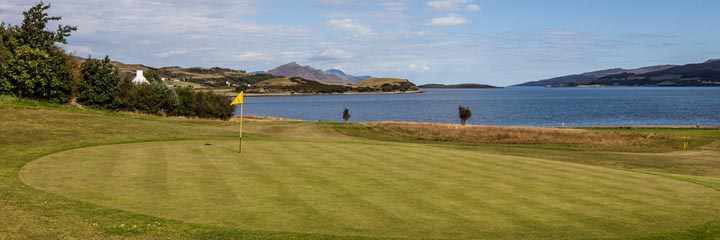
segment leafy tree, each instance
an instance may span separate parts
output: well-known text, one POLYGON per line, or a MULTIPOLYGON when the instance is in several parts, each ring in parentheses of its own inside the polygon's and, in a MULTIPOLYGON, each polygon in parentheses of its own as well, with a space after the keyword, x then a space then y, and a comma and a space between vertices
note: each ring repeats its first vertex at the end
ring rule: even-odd
POLYGON ((169 114, 173 109, 179 105, 178 97, 175 91, 167 87, 164 83, 158 82, 153 82, 149 85, 151 85, 155 91, 156 97, 156 101, 152 109, 155 114, 163 115, 165 116, 169 114))
POLYGON ((118 71, 113 66, 108 56, 107 56, 102 60, 89 58, 82 64, 81 68, 82 78, 83 80, 78 89, 78 102, 90 106, 114 110, 120 108, 120 94, 118 89, 119 77, 118 71))
POLYGON ((63 18, 56 16, 50 17, 46 12, 51 6, 40 2, 23 13, 24 17, 23 24, 17 29, 18 35, 16 36, 19 45, 26 45, 32 48, 36 48, 49 51, 52 48, 56 48, 55 43, 61 43, 66 44, 71 32, 76 31, 78 27, 72 26, 59 25, 55 32, 45 30, 50 21, 59 21, 63 18))
POLYGON ((175 92, 178 99, 178 105, 171 111, 171 115, 178 116, 186 116, 193 117, 197 116, 196 110, 197 106, 197 101, 195 92, 193 91, 191 87, 179 87, 175 88, 175 92))
POLYGON ((143 72, 143 76, 151 83, 162 83, 162 80, 158 72, 153 70, 148 70, 143 72))
POLYGON ((345 122, 347 122, 351 116, 349 112, 349 109, 347 108, 345 108, 343 112, 343 116, 342 116, 345 122))
POLYGON ((467 120, 472 117, 472 113, 470 109, 461 105, 459 107, 459 117, 461 121, 461 125, 465 125, 467 120))
POLYGON ((5 41, 7 40, 7 26, 3 21, 0 25, 0 94, 5 93, 9 93, 9 90, 11 87, 10 83, 2 76, 4 76, 3 72, 7 64, 9 53, 5 45, 5 41))
POLYGON ((48 100, 54 102, 68 102, 72 96, 73 86, 73 78, 72 73, 65 65, 67 54, 55 43, 67 43, 67 38, 77 27, 59 25, 55 32, 44 30, 50 21, 59 21, 62 17, 49 17, 46 12, 50 6, 41 2, 24 12, 24 20, 21 26, 3 26, 3 56, 7 58, 2 64, 2 69, 0 79, 0 92, 13 94, 19 97, 23 97, 48 100))
POLYGON ((4 79, 9 83, 3 90, 19 97, 42 99, 54 102, 64 103, 70 100, 72 89, 72 75, 68 69, 64 68, 64 60, 62 56, 54 56, 49 53, 37 48, 32 48, 28 46, 21 46, 16 48, 14 52, 9 58, 7 63, 4 67, 3 74, 4 79))

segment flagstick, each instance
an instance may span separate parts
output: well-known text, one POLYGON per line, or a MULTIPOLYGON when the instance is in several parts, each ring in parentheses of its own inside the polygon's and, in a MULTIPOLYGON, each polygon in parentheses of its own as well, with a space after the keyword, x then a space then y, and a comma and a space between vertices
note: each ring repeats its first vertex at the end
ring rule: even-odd
POLYGON ((239 104, 241 105, 240 118, 240 127, 239 144, 239 153, 243 152, 242 151, 242 138, 243 120, 243 105, 245 104, 239 104))

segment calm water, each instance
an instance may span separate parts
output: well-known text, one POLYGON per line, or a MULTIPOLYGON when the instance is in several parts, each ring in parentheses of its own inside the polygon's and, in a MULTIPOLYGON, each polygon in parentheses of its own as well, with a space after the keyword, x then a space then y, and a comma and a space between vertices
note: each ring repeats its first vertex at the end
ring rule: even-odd
POLYGON ((352 115, 351 122, 379 121, 383 120, 458 123, 457 112, 458 105, 468 106, 472 110, 473 116, 468 122, 472 124, 527 126, 558 126, 563 122, 569 126, 658 125, 694 125, 698 123, 705 126, 720 126, 720 88, 640 88, 553 88, 531 87, 513 87, 502 89, 424 89, 425 93, 417 94, 373 95, 344 95, 289 97, 266 97, 246 98, 244 109, 246 115, 276 116, 280 117, 307 120, 342 121, 342 110, 347 107, 352 115))

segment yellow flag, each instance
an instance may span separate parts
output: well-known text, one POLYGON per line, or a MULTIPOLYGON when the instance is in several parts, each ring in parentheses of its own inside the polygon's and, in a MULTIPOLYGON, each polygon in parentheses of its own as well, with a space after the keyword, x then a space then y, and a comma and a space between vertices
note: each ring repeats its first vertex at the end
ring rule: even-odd
POLYGON ((230 105, 243 104, 243 96, 244 92, 242 90, 232 102, 230 105))

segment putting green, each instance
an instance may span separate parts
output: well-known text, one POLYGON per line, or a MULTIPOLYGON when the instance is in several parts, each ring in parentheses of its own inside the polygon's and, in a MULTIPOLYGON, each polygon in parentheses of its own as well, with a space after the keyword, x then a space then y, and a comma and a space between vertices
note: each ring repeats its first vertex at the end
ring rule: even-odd
POLYGON ((249 229, 345 235, 445 238, 570 238, 625 237, 679 230, 718 219, 720 192, 698 185, 657 176, 590 166, 527 158, 484 154, 472 151, 411 144, 397 144, 260 140, 244 141, 244 154, 236 153, 236 141, 217 140, 140 143, 102 146, 72 150, 49 155, 27 164, 21 172, 21 178, 30 185, 60 195, 109 207, 185 221, 249 229))

